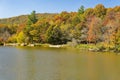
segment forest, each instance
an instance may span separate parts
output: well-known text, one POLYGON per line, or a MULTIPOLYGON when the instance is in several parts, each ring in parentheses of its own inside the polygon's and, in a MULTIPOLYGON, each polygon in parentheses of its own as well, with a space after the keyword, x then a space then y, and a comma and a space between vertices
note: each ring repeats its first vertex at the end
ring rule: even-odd
POLYGON ((82 44, 91 44, 98 45, 96 44, 102 45, 98 48, 103 49, 107 49, 116 51, 120 51, 120 6, 116 6, 112 8, 106 8, 103 4, 99 4, 92 8, 84 8, 84 6, 81 6, 78 10, 77 12, 70 12, 64 11, 60 13, 43 13, 45 14, 36 13, 36 11, 32 11, 29 15, 23 15, 15 17, 3 19, 0 19, 0 44, 7 43, 23 43, 32 44, 37 43, 44 44, 46 43, 56 45, 67 44, 70 42, 75 42, 77 45, 82 44))

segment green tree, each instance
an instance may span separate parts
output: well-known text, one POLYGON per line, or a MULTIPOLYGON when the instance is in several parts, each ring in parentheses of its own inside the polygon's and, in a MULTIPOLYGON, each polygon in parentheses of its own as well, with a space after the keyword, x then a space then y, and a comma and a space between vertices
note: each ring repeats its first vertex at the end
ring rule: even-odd
POLYGON ((51 43, 52 43, 52 33, 54 26, 52 24, 48 29, 46 33, 46 37, 45 35, 46 39, 46 42, 51 43))
POLYGON ((60 30, 59 26, 50 26, 46 33, 46 41, 51 44, 62 44, 62 40, 61 39, 62 35, 61 28, 60 30))
POLYGON ((29 33, 33 30, 33 26, 37 21, 36 15, 34 10, 28 17, 28 19, 25 29, 24 27, 24 31, 23 31, 26 37, 26 42, 29 43, 33 43, 33 36, 29 33))
POLYGON ((85 10, 84 15, 86 18, 93 16, 94 16, 94 9, 93 8, 89 8, 85 10))
POLYGON ((31 29, 30 34, 32 38, 33 42, 39 42, 39 35, 38 30, 32 30, 31 29))
POLYGON ((16 43, 17 41, 17 35, 16 34, 12 35, 12 36, 8 38, 7 42, 10 43, 16 43))
POLYGON ((84 13, 84 6, 82 5, 78 10, 78 14, 80 15, 84 13))
POLYGON ((65 44, 69 41, 71 41, 73 36, 72 35, 71 31, 73 28, 71 24, 64 24, 66 25, 61 25, 60 27, 62 34, 61 41, 62 39, 63 44, 65 44))
POLYGON ((99 4, 95 6, 94 11, 94 12, 97 17, 104 18, 104 17, 106 14, 106 8, 103 6, 105 5, 99 4))
POLYGON ((84 21, 85 21, 85 17, 84 14, 85 10, 83 4, 78 10, 78 16, 81 22, 84 21))
POLYGON ((20 43, 25 43, 25 35, 22 31, 18 34, 17 38, 17 42, 20 43))
POLYGON ((29 15, 28 16, 28 23, 29 25, 34 24, 37 22, 36 13, 36 11, 31 11, 33 12, 29 15))

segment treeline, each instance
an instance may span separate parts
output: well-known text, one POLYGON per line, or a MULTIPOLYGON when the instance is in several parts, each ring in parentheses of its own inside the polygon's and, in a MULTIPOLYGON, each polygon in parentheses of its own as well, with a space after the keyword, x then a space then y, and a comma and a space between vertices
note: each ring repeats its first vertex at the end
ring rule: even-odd
POLYGON ((11 22, 4 23, 8 20, 4 21, 0 20, 1 24, 0 25, 0 41, 1 43, 5 42, 10 43, 40 43, 59 44, 65 44, 69 42, 75 41, 78 44, 101 44, 102 46, 102 48, 106 48, 113 49, 117 51, 119 51, 120 49, 120 6, 117 6, 113 8, 105 8, 104 5, 100 4, 98 4, 93 8, 89 8, 85 9, 84 6, 81 6, 78 10, 78 12, 68 12, 64 11, 58 14, 53 14, 52 16, 48 14, 47 18, 42 16, 40 17, 37 16, 35 11, 33 11, 29 16, 28 14, 27 19, 21 18, 23 19, 16 18, 15 21, 16 23, 9 21, 11 22), (12 23, 13 24, 8 24, 8 23, 12 23), (16 21, 20 20, 19 21, 19 22, 16 21))
MULTIPOLYGON (((28 15, 23 15, 14 17, 8 18, 6 18, 0 19, 0 24, 8 24, 6 25, 19 24, 26 23, 28 19, 28 15)), ((38 19, 41 18, 51 18, 55 16, 56 15, 58 14, 56 13, 52 14, 54 13, 37 13, 35 14, 38 19)))

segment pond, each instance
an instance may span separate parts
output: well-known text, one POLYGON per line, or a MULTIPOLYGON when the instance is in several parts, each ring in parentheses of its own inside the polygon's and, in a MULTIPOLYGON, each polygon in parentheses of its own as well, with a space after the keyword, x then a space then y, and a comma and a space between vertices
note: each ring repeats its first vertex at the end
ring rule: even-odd
POLYGON ((0 80, 120 80, 120 57, 119 53, 117 56, 115 53, 104 53, 100 52, 94 53, 96 52, 90 52, 83 50, 68 48, 69 49, 61 48, 56 48, 38 47, 0 47, 0 80))

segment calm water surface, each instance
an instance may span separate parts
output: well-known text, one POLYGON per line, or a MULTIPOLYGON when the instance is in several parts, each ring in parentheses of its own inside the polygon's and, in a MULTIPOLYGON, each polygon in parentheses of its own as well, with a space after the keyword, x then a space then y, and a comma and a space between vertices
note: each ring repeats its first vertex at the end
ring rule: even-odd
POLYGON ((116 55, 113 53, 94 53, 85 51, 81 51, 77 49, 65 49, 47 48, 42 48, 38 47, 34 48, 26 47, 0 47, 0 80, 120 80, 120 55, 116 55))

